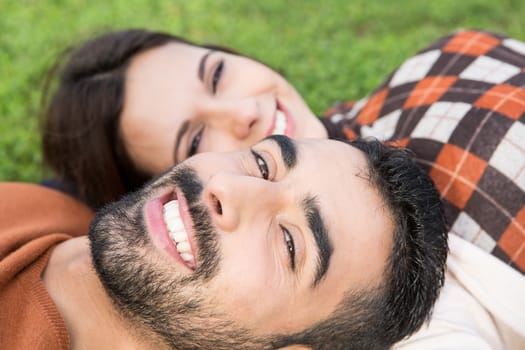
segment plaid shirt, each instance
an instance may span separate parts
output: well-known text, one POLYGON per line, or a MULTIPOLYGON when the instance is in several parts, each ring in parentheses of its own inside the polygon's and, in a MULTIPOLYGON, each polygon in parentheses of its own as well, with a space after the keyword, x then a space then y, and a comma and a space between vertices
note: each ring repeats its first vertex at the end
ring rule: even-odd
POLYGON ((460 31, 437 41, 406 61, 369 96, 356 102, 337 103, 326 112, 323 121, 331 137, 343 137, 349 138, 373 136, 385 141, 409 148, 415 153, 416 161, 429 172, 444 199, 445 211, 451 232, 473 243, 525 274, 525 43, 496 34, 478 31, 460 31))

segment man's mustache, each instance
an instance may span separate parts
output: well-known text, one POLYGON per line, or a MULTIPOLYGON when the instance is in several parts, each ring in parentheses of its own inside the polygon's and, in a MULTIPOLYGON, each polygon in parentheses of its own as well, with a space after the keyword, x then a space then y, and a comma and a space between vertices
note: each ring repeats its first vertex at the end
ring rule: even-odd
POLYGON ((220 258, 218 239, 218 234, 213 224, 209 210, 201 201, 201 197, 203 190, 203 185, 196 171, 192 168, 186 165, 182 165, 177 167, 170 177, 170 179, 184 195, 189 208, 189 213, 193 222, 194 236, 198 247, 197 266, 195 277, 199 277, 207 280, 211 279, 217 271, 220 258))
POLYGON ((203 185, 197 174, 197 172, 192 168, 186 165, 179 165, 175 170, 171 176, 171 179, 181 191, 184 195, 188 204, 190 207, 197 204, 199 202, 203 189, 203 185))

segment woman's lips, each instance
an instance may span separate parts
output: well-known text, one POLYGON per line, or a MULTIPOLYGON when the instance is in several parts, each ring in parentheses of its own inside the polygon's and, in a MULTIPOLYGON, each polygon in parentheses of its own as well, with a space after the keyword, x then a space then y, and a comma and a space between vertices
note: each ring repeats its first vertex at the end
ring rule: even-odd
POLYGON ((295 135, 295 121, 292 117, 289 111, 282 105, 278 102, 277 104, 277 108, 282 111, 286 118, 286 124, 285 135, 289 137, 289 138, 293 138, 295 135))
POLYGON ((266 134, 266 136, 275 135, 285 135, 291 138, 294 136, 295 126, 294 121, 290 114, 282 104, 281 105, 278 100, 276 104, 276 109, 273 118, 272 123, 269 129, 266 134))

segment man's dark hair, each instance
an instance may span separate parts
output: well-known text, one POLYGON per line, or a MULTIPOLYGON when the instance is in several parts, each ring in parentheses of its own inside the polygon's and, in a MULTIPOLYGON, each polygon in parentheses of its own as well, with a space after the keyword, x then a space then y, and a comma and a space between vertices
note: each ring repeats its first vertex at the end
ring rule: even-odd
POLYGON ((60 182, 95 208, 118 199, 124 194, 138 188, 151 178, 151 174, 145 174, 134 165, 125 149, 119 130, 119 123, 124 101, 126 71, 132 59, 141 52, 173 42, 189 44, 236 54, 238 53, 228 48, 215 45, 197 45, 183 38, 167 33, 134 29, 107 33, 81 44, 78 48, 66 50, 57 61, 54 67, 50 70, 45 83, 43 98, 42 139, 42 148, 44 164, 51 169, 60 182), (53 81, 56 75, 58 81, 53 81), (51 89, 56 84, 56 90, 51 89))
POLYGON ((428 174, 416 165, 412 155, 408 150, 386 145, 374 139, 367 140, 359 139, 349 143, 365 153, 368 163, 368 174, 370 183, 378 192, 385 205, 386 211, 391 215, 394 225, 392 250, 384 272, 382 284, 367 291, 357 293, 350 291, 331 317, 300 333, 284 337, 276 343, 276 347, 291 344, 301 344, 308 345, 315 349, 387 349, 396 342, 416 331, 429 317, 444 281, 444 269, 448 250, 447 239, 447 229, 440 196, 428 174))

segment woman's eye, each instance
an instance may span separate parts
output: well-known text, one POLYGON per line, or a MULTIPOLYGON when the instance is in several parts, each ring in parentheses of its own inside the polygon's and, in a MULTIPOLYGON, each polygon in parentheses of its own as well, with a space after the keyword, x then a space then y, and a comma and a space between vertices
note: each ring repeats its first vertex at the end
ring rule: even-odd
POLYGON ((190 157, 196 154, 198 150, 201 140, 204 129, 204 127, 202 127, 199 131, 194 137, 191 142, 190 146, 188 150, 187 157, 190 157))
POLYGON ((269 176, 269 171, 268 166, 266 162, 262 156, 260 154, 253 150, 251 150, 252 153, 254 157, 260 172, 263 179, 268 180, 269 176))
POLYGON ((289 231, 284 227, 282 225, 281 228, 283 232, 284 241, 290 258, 290 262, 292 270, 295 270, 295 247, 293 238, 289 231))
POLYGON ((222 75, 223 70, 224 66, 224 61, 220 61, 218 65, 216 67, 213 73, 212 78, 212 83, 211 81, 212 87, 212 91, 214 95, 216 93, 218 84, 222 75))

